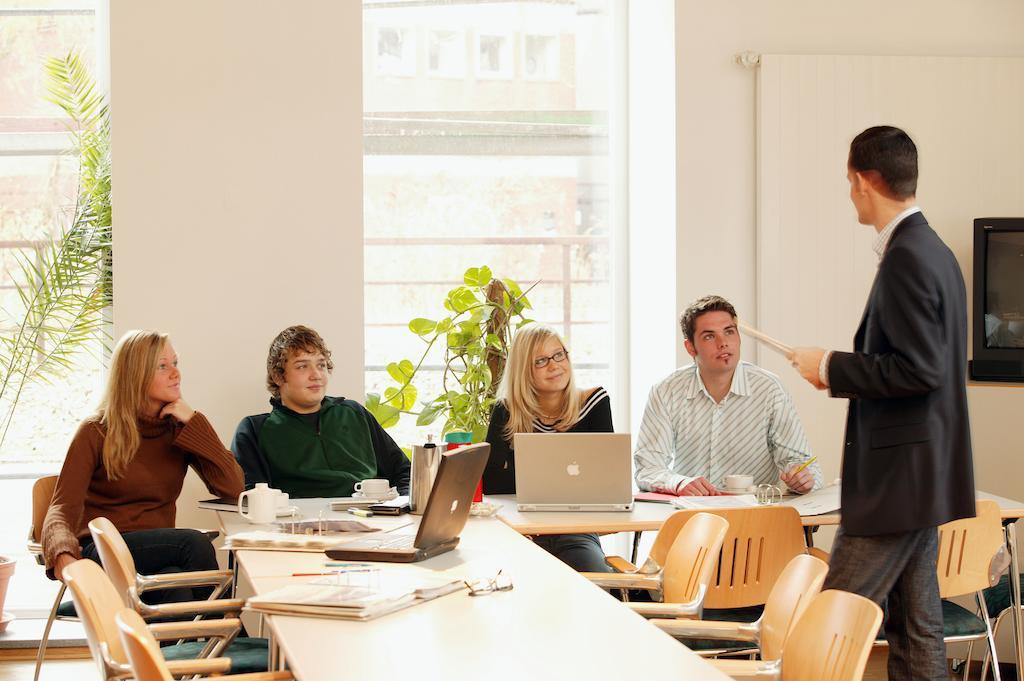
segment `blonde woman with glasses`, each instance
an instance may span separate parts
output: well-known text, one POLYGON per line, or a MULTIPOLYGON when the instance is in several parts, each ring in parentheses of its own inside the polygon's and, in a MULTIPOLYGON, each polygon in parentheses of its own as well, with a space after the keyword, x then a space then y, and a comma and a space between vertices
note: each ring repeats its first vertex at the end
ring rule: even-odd
MULTIPOLYGON (((512 342, 504 375, 499 391, 499 401, 494 405, 486 439, 491 444, 491 453, 483 478, 484 492, 490 494, 515 494, 515 465, 512 444, 515 433, 613 432, 609 395, 602 387, 581 390, 576 388, 569 353, 559 335, 550 326, 531 324, 518 331, 512 342)), ((578 571, 597 572, 609 571, 598 537, 592 534, 538 535, 533 541, 578 571)))
MULTIPOLYGON (((166 334, 150 331, 130 331, 121 338, 113 352, 107 386, 97 414, 82 422, 69 447, 42 530, 42 544, 48 575, 61 580, 64 567, 82 556, 99 562, 87 525, 94 517, 108 517, 123 535, 141 574, 217 569, 217 563, 209 537, 193 529, 175 529, 175 507, 188 467, 195 469, 211 493, 221 497, 236 497, 243 491, 243 474, 230 451, 226 450, 208 419, 182 400, 178 358, 166 334)), ((152 603, 205 597, 204 593, 185 590, 152 593, 152 603)))

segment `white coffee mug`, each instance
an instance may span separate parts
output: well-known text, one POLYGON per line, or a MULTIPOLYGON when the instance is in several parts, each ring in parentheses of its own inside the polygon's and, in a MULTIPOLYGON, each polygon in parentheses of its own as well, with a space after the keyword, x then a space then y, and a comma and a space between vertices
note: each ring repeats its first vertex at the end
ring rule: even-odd
POLYGON ((748 490, 753 484, 753 476, 749 475, 728 475, 724 477, 726 489, 731 490, 748 490))
POLYGON ((275 499, 277 495, 266 483, 257 483, 253 489, 245 491, 239 496, 238 505, 239 515, 253 523, 262 524, 273 522, 276 516, 275 499), (242 501, 248 497, 248 512, 243 511, 242 501))
POLYGON ((388 479, 369 479, 355 483, 354 488, 355 492, 369 498, 380 498, 386 496, 391 488, 388 479))
POLYGON ((275 492, 275 506, 278 511, 288 509, 289 505, 289 494, 280 490, 275 489, 271 491, 275 492))

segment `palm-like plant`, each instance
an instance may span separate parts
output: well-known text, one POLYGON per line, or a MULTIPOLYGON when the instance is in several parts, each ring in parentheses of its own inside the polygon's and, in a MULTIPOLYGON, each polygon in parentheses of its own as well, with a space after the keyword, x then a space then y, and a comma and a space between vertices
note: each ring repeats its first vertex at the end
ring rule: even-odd
POLYGON ((13 329, 0 333, 0 403, 6 407, 0 425, 0 445, 5 438, 23 390, 29 383, 37 380, 48 381, 73 368, 82 351, 93 351, 98 345, 105 347, 108 336, 103 312, 112 302, 109 112, 103 95, 99 93, 94 80, 78 55, 47 59, 45 67, 49 82, 49 100, 61 108, 70 118, 69 130, 79 161, 79 184, 70 224, 61 230, 61 234, 32 257, 20 256, 16 285, 19 309, 5 311, 15 322, 13 329))

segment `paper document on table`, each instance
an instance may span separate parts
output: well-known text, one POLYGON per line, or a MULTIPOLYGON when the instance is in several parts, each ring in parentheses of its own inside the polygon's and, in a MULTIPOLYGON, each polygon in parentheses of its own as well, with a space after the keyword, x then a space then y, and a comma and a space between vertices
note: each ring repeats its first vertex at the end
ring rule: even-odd
POLYGON ((840 510, 840 485, 829 485, 822 488, 800 496, 782 501, 781 505, 793 506, 801 516, 808 516, 832 513, 840 510))
POLYGON ((366 532, 378 531, 378 528, 369 527, 355 521, 348 521, 361 526, 346 532, 333 532, 321 534, 287 533, 256 530, 236 533, 228 536, 225 542, 225 549, 321 552, 360 537, 366 532))
POLYGON ((740 321, 738 324, 740 330, 744 333, 751 336, 767 345, 773 349, 787 356, 793 352, 793 348, 770 336, 740 321))
POLYGON ((702 496, 683 496, 677 497, 672 501, 673 505, 686 509, 704 510, 711 509, 721 509, 754 507, 758 505, 754 494, 742 494, 740 495, 702 496))
POLYGON ((312 583, 292 584, 262 595, 251 597, 247 602, 247 609, 267 614, 360 620, 366 620, 439 597, 466 588, 462 579, 444 577, 436 579, 397 580, 386 578, 383 588, 326 583, 326 578, 312 583))

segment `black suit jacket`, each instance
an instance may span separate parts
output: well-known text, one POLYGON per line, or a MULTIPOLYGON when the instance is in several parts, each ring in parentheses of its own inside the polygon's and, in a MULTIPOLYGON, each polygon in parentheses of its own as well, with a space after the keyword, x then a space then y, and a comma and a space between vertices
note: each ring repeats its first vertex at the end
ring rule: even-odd
POLYGON ((874 535, 912 531, 975 515, 973 468, 966 391, 966 290, 957 260, 920 213, 914 213, 898 224, 881 260, 855 340, 853 353, 834 352, 827 371, 832 395, 850 398, 842 470, 842 526, 849 535, 874 535))

